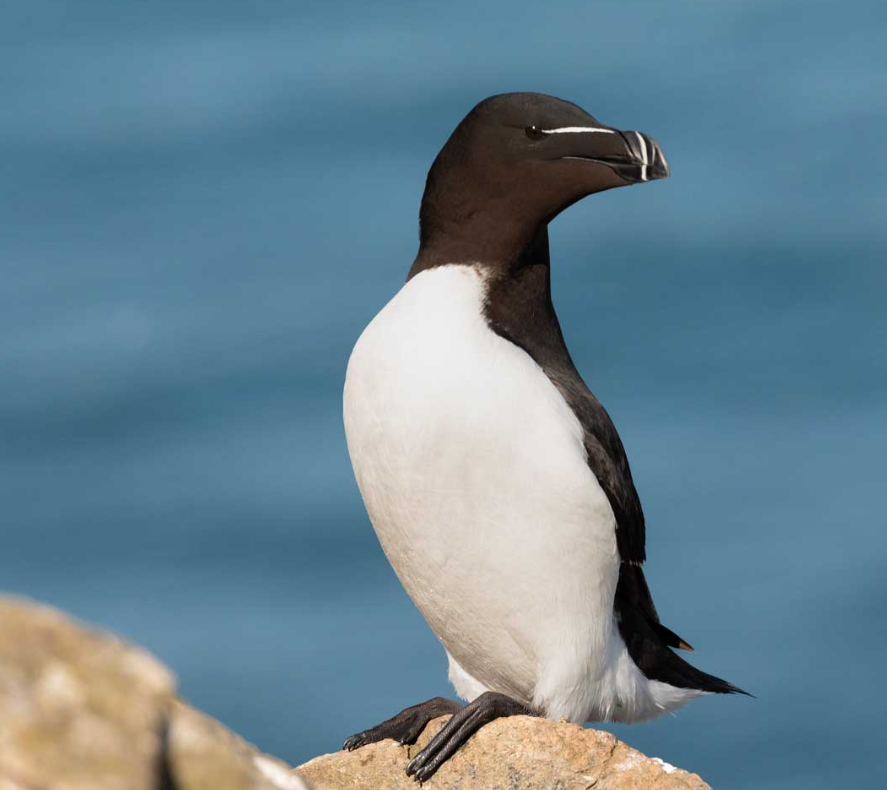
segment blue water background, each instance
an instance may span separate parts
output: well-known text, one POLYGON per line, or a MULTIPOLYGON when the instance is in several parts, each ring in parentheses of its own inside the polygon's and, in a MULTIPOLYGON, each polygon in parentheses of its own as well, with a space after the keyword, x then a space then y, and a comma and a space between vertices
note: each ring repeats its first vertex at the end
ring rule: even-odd
POLYGON ((5 5, 0 13, 0 371, 0 587, 47 601, 143 643, 176 670, 186 697, 265 749, 295 763, 338 747, 343 737, 428 696, 449 693, 443 651, 402 590, 377 544, 352 478, 341 426, 341 388, 348 354, 360 330, 400 286, 416 250, 418 201, 428 165, 455 123, 480 97, 506 90, 540 90, 574 100, 609 124, 646 131, 659 139, 673 167, 672 180, 589 198, 551 226, 555 302, 578 367, 614 416, 629 453, 648 518, 648 577, 664 621, 696 646, 695 663, 754 692, 758 698, 707 698, 662 721, 613 731, 646 752, 699 772, 719 790, 875 786, 887 770, 884 729, 887 376, 887 54, 884 3, 755 0, 650 2, 304 2, 30 0, 5 5))

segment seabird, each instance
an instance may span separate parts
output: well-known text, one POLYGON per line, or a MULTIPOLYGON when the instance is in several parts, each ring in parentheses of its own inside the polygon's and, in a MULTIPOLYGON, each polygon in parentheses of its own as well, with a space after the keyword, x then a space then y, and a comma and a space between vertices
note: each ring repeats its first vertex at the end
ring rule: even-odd
POLYGON ((345 740, 349 750, 386 738, 412 744, 432 717, 454 715, 409 765, 406 773, 423 782, 475 732, 496 717, 524 714, 583 723, 589 721, 640 722, 676 709, 692 698, 711 693, 746 693, 732 684, 696 669, 671 650, 693 648, 661 623, 644 576, 645 520, 622 442, 607 412, 583 381, 568 352, 551 299, 547 224, 563 210, 588 194, 667 177, 670 170, 660 147, 650 136, 605 125, 573 103, 535 92, 494 95, 476 105, 451 134, 429 171, 420 209, 420 248, 403 287, 363 331, 349 360, 344 391, 344 425, 356 479, 378 538, 401 583, 444 646, 449 660, 449 679, 466 706, 438 697, 345 740))

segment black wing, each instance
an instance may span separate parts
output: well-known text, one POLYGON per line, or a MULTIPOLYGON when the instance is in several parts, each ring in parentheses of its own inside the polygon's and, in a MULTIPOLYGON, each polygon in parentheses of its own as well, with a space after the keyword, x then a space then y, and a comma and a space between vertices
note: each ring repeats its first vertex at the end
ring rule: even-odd
POLYGON ((542 369, 562 395, 582 426, 588 464, 607 497, 615 516, 617 546, 621 561, 614 606, 620 632, 631 657, 647 677, 681 687, 724 693, 743 692, 725 681, 696 669, 672 652, 669 647, 693 650, 682 638, 661 624, 641 567, 646 558, 644 516, 623 444, 609 415, 581 378, 569 354, 551 301, 547 233, 543 229, 521 258, 507 271, 490 278, 484 312, 488 324, 493 331, 523 349, 542 369))
POLYGON ((570 360, 570 366, 546 372, 565 399, 583 428, 587 462, 607 497, 615 516, 617 546, 621 561, 619 582, 614 603, 621 623, 627 625, 634 619, 628 609, 636 610, 651 632, 667 646, 692 650, 691 646, 669 629, 661 624, 641 567, 646 560, 645 545, 645 521, 641 503, 634 484, 624 447, 608 413, 584 383, 570 360))
POLYGON ((545 371, 563 396, 581 424, 584 432, 584 442, 589 466, 606 494, 616 519, 616 535, 621 561, 639 565, 645 562, 645 520, 640 500, 633 481, 629 464, 622 442, 608 413, 584 383, 567 353, 567 364, 545 371))
POLYGON ((490 277, 484 310, 488 325, 493 331, 526 351, 557 387, 583 427, 588 463, 607 496, 616 518, 618 549, 623 562, 642 564, 645 560, 645 525, 643 512, 632 478, 624 448, 610 417, 582 380, 567 349, 551 299, 547 232, 543 229, 511 270, 490 277))
POLYGON ((526 351, 542 369, 559 390, 583 427, 588 463, 601 485, 612 507, 617 522, 617 544, 622 561, 637 564, 645 562, 645 525, 643 513, 623 445, 609 415, 581 378, 568 351, 551 299, 547 229, 543 228, 521 257, 510 267, 489 277, 484 313, 488 324, 493 331, 526 351))
POLYGON ((617 546, 621 561, 616 592, 614 598, 614 609, 620 633, 632 659, 647 678, 668 683, 673 686, 719 693, 747 693, 726 681, 697 669, 674 653, 669 648, 694 650, 687 642, 661 623, 641 566, 645 559, 645 522, 642 508, 632 477, 628 460, 623 445, 607 412, 586 386, 570 361, 569 366, 546 370, 546 374, 559 390, 582 425, 588 464, 604 491, 615 515, 617 546))

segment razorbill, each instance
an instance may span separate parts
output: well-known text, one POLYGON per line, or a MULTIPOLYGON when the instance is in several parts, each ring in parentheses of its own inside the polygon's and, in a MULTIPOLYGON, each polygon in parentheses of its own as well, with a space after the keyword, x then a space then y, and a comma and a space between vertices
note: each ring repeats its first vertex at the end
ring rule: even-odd
POLYGON ((704 694, 742 692, 736 686, 692 667, 670 649, 691 647, 660 622, 644 577, 645 521, 623 445, 608 414, 580 377, 567 349, 551 299, 547 224, 565 208, 593 192, 667 177, 670 169, 658 144, 645 134, 608 127, 574 104, 543 94, 510 92, 481 101, 455 129, 429 170, 420 210, 420 248, 403 287, 362 333, 349 360, 344 391, 344 422, 351 461, 368 512, 382 546, 401 583, 447 650, 450 681, 466 705, 435 697, 345 741, 348 750, 388 737, 411 744, 431 718, 448 712, 455 715, 406 768, 420 782, 430 777, 478 728, 498 717, 524 713, 579 723, 590 721, 638 722, 656 717, 704 694))

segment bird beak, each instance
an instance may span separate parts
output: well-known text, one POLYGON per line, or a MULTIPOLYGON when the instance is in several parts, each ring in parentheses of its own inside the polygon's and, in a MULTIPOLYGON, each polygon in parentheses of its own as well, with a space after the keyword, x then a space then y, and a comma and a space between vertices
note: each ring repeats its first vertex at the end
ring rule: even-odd
POLYGON ((670 172, 668 164, 660 147, 652 137, 636 131, 623 131, 601 127, 597 129, 588 129, 589 134, 581 135, 570 135, 568 150, 562 150, 561 159, 579 159, 598 163, 608 167, 625 182, 629 184, 639 183, 668 177, 670 172))
POLYGON ((620 177, 631 183, 635 183, 667 178, 670 173, 667 161, 659 145, 651 136, 635 131, 618 132, 629 151, 629 162, 625 163, 609 164, 620 177))

